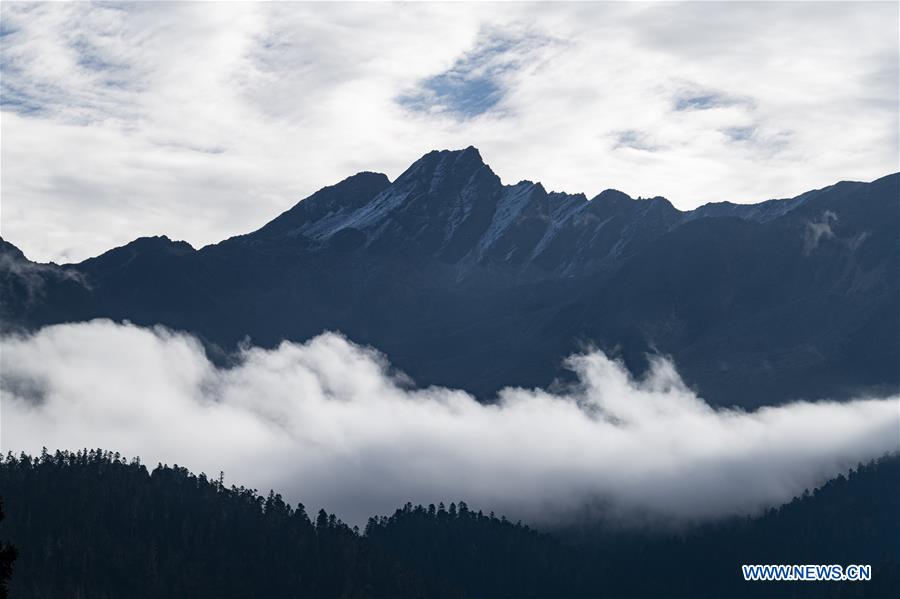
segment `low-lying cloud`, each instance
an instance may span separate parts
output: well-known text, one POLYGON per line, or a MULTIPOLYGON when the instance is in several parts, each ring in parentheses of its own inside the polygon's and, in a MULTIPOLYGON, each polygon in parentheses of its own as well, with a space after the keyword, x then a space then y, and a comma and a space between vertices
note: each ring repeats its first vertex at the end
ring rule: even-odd
POLYGON ((303 344, 285 343, 275 349, 245 348, 238 366, 224 370, 209 363, 199 342, 189 335, 100 321, 52 326, 29 336, 2 339, 2 450, 15 452, 100 447, 140 456, 146 464, 177 463, 213 475, 224 469, 228 482, 277 491, 314 509, 325 506, 353 524, 406 503, 464 500, 474 507, 536 522, 550 522, 592 511, 612 517, 649 517, 681 522, 752 513, 786 501, 857 464, 898 449, 898 397, 847 402, 801 402, 749 412, 711 408, 684 385, 671 362, 657 357, 645 379, 635 381, 620 364, 597 351, 568 359, 580 382, 562 392, 507 388, 492 405, 481 405, 463 391, 434 387, 419 389, 392 373, 383 355, 328 332, 303 344))

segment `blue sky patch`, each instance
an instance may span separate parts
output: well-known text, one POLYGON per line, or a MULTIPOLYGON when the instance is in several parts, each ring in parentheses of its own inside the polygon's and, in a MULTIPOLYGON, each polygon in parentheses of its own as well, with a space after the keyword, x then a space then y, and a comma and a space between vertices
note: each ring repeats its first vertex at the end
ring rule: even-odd
POLYGON ((484 35, 474 49, 459 57, 449 69, 420 81, 416 89, 397 98, 398 103, 412 111, 428 113, 447 113, 462 119, 473 118, 494 108, 507 94, 508 88, 503 79, 505 75, 521 68, 525 53, 537 46, 544 45, 548 40, 540 36, 511 37, 499 35, 484 35))
POLYGON ((619 131, 614 133, 615 138, 614 149, 623 148, 629 148, 642 151, 653 152, 661 148, 652 142, 648 134, 641 131, 631 129, 619 131))
POLYGON ((738 97, 714 90, 702 89, 690 89, 676 94, 673 99, 673 106, 675 111, 687 111, 704 110, 741 105, 752 107, 753 103, 749 98, 738 97))

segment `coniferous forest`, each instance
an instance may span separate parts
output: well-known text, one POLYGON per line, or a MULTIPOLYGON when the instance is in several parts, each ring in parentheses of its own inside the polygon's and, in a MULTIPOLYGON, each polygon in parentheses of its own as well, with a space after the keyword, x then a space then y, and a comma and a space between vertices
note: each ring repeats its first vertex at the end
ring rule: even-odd
POLYGON ((0 463, 0 484, 6 515, 0 526, 0 580, 8 578, 10 596, 25 598, 66 597, 118 598, 127 597, 700 597, 891 597, 900 587, 900 456, 886 457, 855 470, 758 517, 737 519, 676 531, 650 533, 627 527, 581 523, 568 529, 536 530, 459 502, 425 506, 405 505, 389 516, 372 517, 362 532, 324 511, 309 515, 302 504, 290 506, 277 493, 224 485, 222 479, 193 474, 181 467, 159 465, 152 469, 114 453, 92 450, 28 456, 8 454, 0 463), (872 581, 864 583, 749 583, 741 578, 742 563, 872 564, 872 581))

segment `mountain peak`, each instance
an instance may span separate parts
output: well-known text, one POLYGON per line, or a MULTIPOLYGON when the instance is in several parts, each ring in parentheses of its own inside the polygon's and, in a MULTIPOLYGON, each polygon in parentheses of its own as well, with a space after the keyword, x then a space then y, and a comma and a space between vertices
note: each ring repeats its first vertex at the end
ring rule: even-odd
POLYGON ((190 254, 196 251, 190 244, 185 241, 171 239, 165 235, 139 237, 126 244, 107 251, 98 256, 85 260, 81 265, 93 270, 106 270, 125 267, 137 260, 156 260, 162 258, 171 258, 190 254))
POLYGON ((435 150, 427 153, 414 163, 398 177, 395 183, 401 185, 408 183, 430 183, 433 188, 448 179, 455 181, 464 182, 483 171, 492 178, 499 179, 484 162, 479 151, 473 145, 460 150, 435 150))
POLYGON ((137 251, 182 251, 191 252, 195 250, 188 242, 181 240, 173 240, 166 235, 156 235, 154 236, 146 236, 137 238, 118 249, 128 248, 137 251))
POLYGON ((591 202, 615 202, 630 201, 633 199, 627 194, 615 189, 606 189, 592 199, 591 202))
POLYGON ((473 161, 483 165, 485 164, 478 149, 471 145, 463 149, 451 150, 447 149, 441 150, 433 150, 427 153, 416 162, 450 159, 454 161, 461 158, 467 160, 473 161))

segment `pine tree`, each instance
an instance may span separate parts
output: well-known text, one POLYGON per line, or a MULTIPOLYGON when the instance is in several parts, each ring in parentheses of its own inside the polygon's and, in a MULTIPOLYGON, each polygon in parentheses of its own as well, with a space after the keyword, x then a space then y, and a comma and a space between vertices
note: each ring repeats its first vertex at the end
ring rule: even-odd
MULTIPOLYGON (((0 598, 5 599, 8 594, 7 584, 11 577, 12 573, 12 567, 17 555, 16 549, 12 546, 6 543, 0 542, 0 598)), ((0 497, 0 523, 4 518, 3 500, 0 497)))

